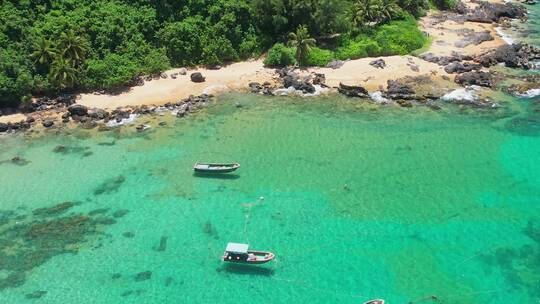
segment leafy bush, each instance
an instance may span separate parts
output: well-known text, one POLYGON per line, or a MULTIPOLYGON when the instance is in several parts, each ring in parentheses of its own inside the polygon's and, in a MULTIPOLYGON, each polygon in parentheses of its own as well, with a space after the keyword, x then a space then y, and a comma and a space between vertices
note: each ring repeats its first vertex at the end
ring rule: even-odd
POLYGON ((308 55, 307 59, 306 60, 305 65, 312 66, 326 66, 329 62, 333 60, 335 55, 331 50, 322 49, 317 47, 313 47, 308 55))
POLYGON ((438 9, 442 10, 446 10, 453 9, 456 5, 457 4, 456 0, 431 0, 431 1, 438 9))
POLYGON ((374 37, 380 47, 380 55, 402 55, 407 54, 416 49, 422 48, 427 39, 424 35, 417 27, 417 22, 411 17, 409 17, 404 20, 394 21, 380 27, 374 37))
POLYGON ((264 65, 270 67, 282 67, 291 65, 295 65, 297 63, 295 57, 295 49, 287 47, 282 43, 276 43, 268 52, 267 56, 264 61, 264 65))
POLYGON ((102 60, 96 59, 87 60, 87 67, 85 75, 85 82, 89 87, 96 88, 108 88, 120 86, 128 83, 137 72, 139 67, 131 60, 125 56, 121 56, 117 54, 107 54, 102 60))

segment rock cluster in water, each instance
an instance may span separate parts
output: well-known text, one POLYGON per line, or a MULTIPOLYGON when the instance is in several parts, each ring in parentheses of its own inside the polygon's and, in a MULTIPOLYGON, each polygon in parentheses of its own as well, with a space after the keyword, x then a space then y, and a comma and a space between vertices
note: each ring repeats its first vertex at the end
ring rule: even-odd
MULTIPOLYGON (((3 274, 0 278, 0 290, 17 287, 25 283, 27 277, 34 268, 43 264, 53 257, 59 255, 69 253, 75 254, 83 248, 92 246, 103 233, 105 226, 116 223, 107 216, 106 212, 82 214, 71 211, 78 204, 73 202, 64 202, 53 206, 35 209, 29 212, 6 210, 0 210, 0 270, 3 274)), ((25 296, 30 299, 40 298, 45 295, 47 291, 36 291, 25 296)))

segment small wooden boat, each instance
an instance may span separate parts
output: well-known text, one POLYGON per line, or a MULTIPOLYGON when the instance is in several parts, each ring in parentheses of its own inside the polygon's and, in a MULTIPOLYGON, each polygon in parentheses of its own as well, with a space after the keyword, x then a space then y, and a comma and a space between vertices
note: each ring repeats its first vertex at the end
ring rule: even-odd
POLYGON ((201 163, 197 162, 194 166, 193 168, 195 172, 204 173, 227 173, 232 172, 236 170, 240 167, 240 164, 236 163, 201 163))
POLYGON ((373 299, 375 300, 370 300, 366 302, 362 303, 365 304, 383 304, 386 302, 382 299, 373 299))
POLYGON ((249 264, 263 264, 268 262, 274 259, 275 255, 271 252, 248 250, 249 245, 245 244, 233 243, 228 243, 228 244, 223 255, 222 260, 226 262, 238 263, 249 264))

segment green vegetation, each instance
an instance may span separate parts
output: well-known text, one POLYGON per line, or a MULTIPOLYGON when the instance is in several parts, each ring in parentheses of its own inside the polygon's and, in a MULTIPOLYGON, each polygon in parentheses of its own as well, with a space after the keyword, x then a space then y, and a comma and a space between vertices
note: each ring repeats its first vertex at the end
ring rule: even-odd
MULTIPOLYGON (((83 89, 109 89, 131 83, 137 75, 160 72, 172 66, 215 65, 257 56, 270 48, 265 63, 269 66, 300 64, 305 65, 322 65, 333 59, 357 58, 372 55, 404 54, 422 46, 424 38, 417 29, 414 18, 423 15, 428 7, 426 0, 217 0, 210 1, 146 0, 65 0, 61 1, 35 0, 3 0, 0 5, 0 106, 14 106, 32 94, 44 94, 83 89), (292 41, 291 47, 286 47, 283 43, 292 41), (315 47, 315 39, 321 43, 315 47)), ((454 0, 432 0, 440 8, 451 7, 454 0)))

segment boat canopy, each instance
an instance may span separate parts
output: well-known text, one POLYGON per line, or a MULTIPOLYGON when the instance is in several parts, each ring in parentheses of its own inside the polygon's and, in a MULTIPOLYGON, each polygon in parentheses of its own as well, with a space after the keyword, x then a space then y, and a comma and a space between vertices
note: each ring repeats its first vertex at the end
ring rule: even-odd
POLYGON ((242 253, 247 253, 249 245, 248 244, 232 243, 228 243, 226 249, 227 252, 242 253))

